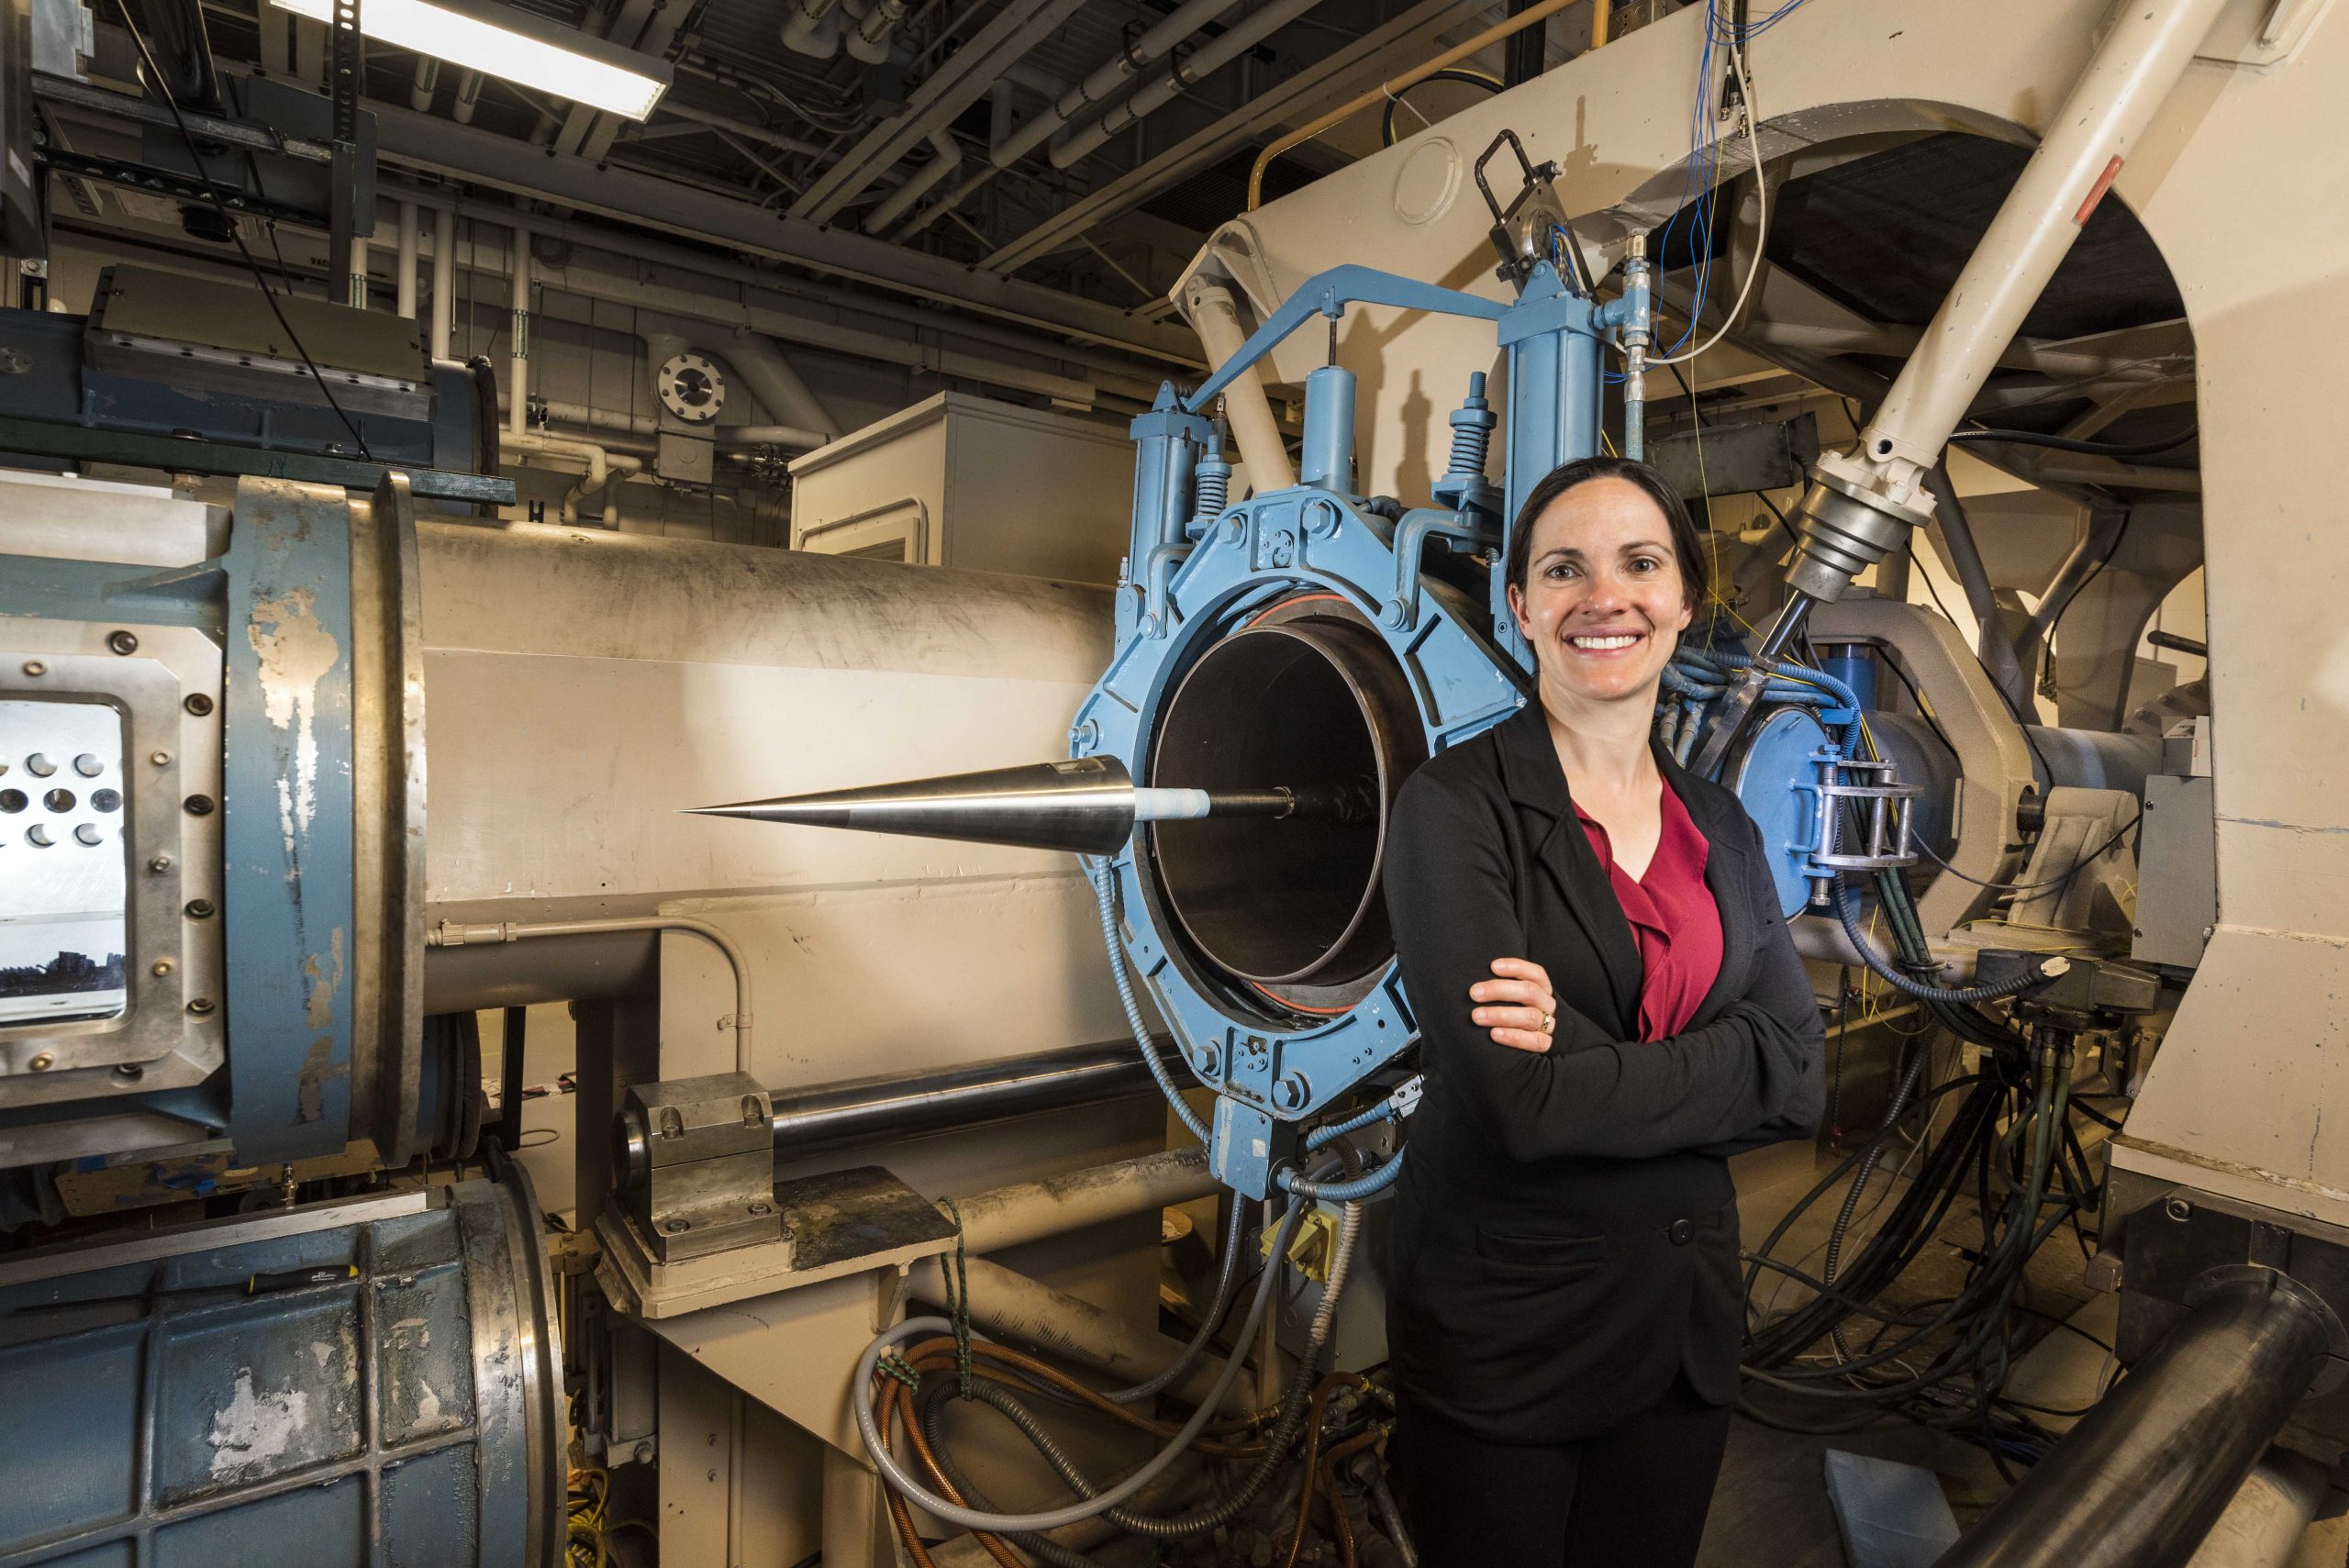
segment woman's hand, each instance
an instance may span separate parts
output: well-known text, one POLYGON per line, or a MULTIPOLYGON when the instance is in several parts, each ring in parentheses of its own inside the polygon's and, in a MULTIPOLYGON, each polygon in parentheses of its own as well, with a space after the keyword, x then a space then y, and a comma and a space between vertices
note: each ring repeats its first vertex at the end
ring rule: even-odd
POLYGON ((1479 1005, 1472 1011, 1473 1021, 1487 1029, 1491 1039, 1502 1046, 1535 1053, 1546 1053, 1552 1046, 1557 1005, 1546 971, 1542 965, 1524 959, 1502 958, 1492 961, 1491 969, 1497 978, 1472 984, 1469 997, 1479 1005))

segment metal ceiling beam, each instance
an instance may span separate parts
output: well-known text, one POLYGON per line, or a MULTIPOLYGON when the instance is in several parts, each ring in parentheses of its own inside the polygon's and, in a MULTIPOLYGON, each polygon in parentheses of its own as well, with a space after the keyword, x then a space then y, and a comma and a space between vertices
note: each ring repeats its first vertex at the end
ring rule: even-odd
POLYGON ((1086 0, 1010 0, 979 34, 942 60, 901 112, 874 128, 818 179, 789 209, 791 217, 818 223, 828 222, 901 158, 953 120, 992 89, 1005 72, 1085 4, 1086 0))
POLYGON ((1397 61, 1425 54, 1428 34, 1454 17, 1481 9, 1476 0, 1422 0, 1386 24, 1337 50, 1184 141, 1069 206, 1053 217, 996 250, 980 264, 985 271, 1007 276, 1088 230, 1245 147, 1269 127, 1294 122, 1324 101, 1376 84, 1397 61))
POLYGON ((1187 369, 1200 364, 1196 339, 1187 330, 1150 323, 1120 308, 1051 288, 1006 279, 853 232, 829 229, 734 198, 696 189, 659 176, 531 148, 487 129, 417 114, 403 105, 375 101, 378 151, 384 161, 431 172, 740 251, 760 255, 1027 325, 1053 335, 1120 348, 1187 369))

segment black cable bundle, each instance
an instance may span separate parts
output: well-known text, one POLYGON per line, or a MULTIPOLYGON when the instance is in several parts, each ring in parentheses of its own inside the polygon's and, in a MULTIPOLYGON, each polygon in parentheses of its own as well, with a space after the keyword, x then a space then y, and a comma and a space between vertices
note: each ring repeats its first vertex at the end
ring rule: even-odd
MULTIPOLYGON (((2029 1040, 1971 1006, 1931 998, 1919 1004, 1926 1018, 1987 1051, 1982 1071, 1910 1095, 1920 1064, 1908 1067, 1884 1125, 1807 1194, 1747 1259, 1746 1414, 1767 1424, 1803 1431, 1846 1431, 1897 1413, 1982 1443, 2006 1472, 2009 1458, 2035 1459, 2050 1438, 2025 1408, 2001 1396, 2023 1319, 2034 1315, 2021 1300, 2026 1269, 2041 1244, 2101 1198, 2069 1121, 2070 1058, 2058 1034, 2040 1029, 2029 1040), (1923 1139, 1913 1178, 1879 1227, 1840 1269, 1831 1261, 1822 1279, 1772 1256, 1797 1221, 1849 1174, 1874 1170, 1900 1137, 1923 1139), (1958 1294, 1895 1312, 1877 1304, 1932 1242, 1961 1195, 1971 1195, 1981 1222, 1979 1243, 1965 1250, 1970 1264, 1958 1294), (1816 1293, 1799 1307, 1757 1323, 1755 1289, 1765 1272, 1816 1293), (1959 1096, 1944 1128, 1932 1131, 1950 1095, 1959 1096), (1855 1320, 1873 1327, 1845 1340, 1855 1320)), ((1927 962, 1922 929, 1898 873, 1878 873, 1879 904, 1903 963, 1927 962)), ((1835 1218, 1826 1248, 1832 1261, 1842 1252, 1858 1205, 1853 1194, 1835 1218)))

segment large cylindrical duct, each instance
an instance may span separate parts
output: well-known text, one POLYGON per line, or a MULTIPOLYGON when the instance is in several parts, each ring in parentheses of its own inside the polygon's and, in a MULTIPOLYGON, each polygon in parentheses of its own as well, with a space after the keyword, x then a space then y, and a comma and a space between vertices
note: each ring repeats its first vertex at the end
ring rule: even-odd
POLYGON ((537 1203, 518 1168, 502 1181, 473 1180, 144 1235, 100 1248, 23 1254, 0 1264, 0 1427, 8 1432, 8 1481, 0 1490, 0 1560, 169 1562, 188 1568, 239 1568, 253 1562, 370 1562, 549 1568, 562 1560, 565 1485, 561 1358, 537 1203))
MULTIPOLYGON (((746 935, 762 995, 789 996, 791 1071, 767 1073, 771 1087, 958 1067, 1116 1038, 1122 1030, 1089 887, 1073 857, 1042 851, 870 837, 685 815, 689 807, 1065 755, 1071 718, 1108 657, 1112 608, 1107 591, 1037 579, 772 550, 520 525, 496 529, 426 524, 419 531, 431 807, 426 835, 427 923, 640 917, 685 901, 746 935), (885 983, 869 966, 886 949, 903 968, 885 983)), ((424 957, 428 1012, 651 993, 660 978, 659 937, 641 933, 435 949, 424 957)))
POLYGON ((2244 1265, 2214 1271, 2199 1284, 2196 1304, 2151 1353, 1958 1543, 1939 1558, 1934 1568, 2183 1568, 2322 1366, 2340 1323, 2315 1294, 2275 1269, 2244 1265))

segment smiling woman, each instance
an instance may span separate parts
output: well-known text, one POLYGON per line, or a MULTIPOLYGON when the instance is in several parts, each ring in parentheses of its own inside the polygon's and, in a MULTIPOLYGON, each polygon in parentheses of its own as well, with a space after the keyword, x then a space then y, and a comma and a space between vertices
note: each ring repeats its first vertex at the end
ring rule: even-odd
POLYGON ((1639 462, 1595 458, 1564 465, 1534 487, 1518 518, 1508 562, 1508 604, 1539 663, 1539 704, 1421 766, 1397 800, 1386 884, 1398 960, 1417 1010, 1427 1088, 1399 1189, 1390 1249, 1389 1341, 1401 1413, 1393 1460, 1427 1568, 1503 1561, 1683 1567, 1694 1561, 1736 1393, 1739 1332, 1736 1209, 1728 1155, 1813 1129, 1820 1108, 1822 1030, 1808 982, 1784 924, 1757 830, 1728 791, 1683 773, 1650 739, 1660 675, 1696 609, 1702 561, 1694 526, 1667 481, 1639 462))

